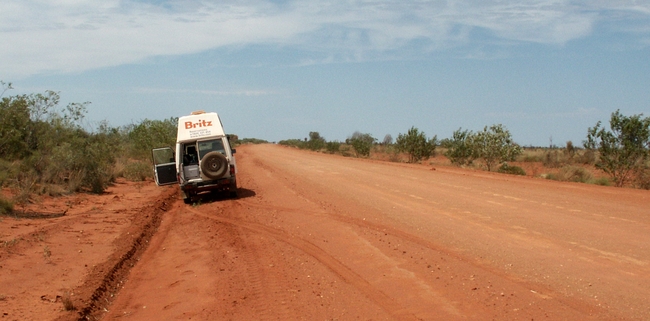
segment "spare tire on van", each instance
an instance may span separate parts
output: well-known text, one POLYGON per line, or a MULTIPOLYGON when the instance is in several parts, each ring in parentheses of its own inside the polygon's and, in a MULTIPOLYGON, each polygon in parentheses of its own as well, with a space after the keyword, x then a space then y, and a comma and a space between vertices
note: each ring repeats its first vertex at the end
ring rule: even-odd
POLYGON ((224 155, 216 151, 213 151, 206 154, 201 160, 201 165, 200 165, 202 173, 207 177, 211 179, 218 179, 223 177, 227 173, 228 169, 228 161, 224 155))

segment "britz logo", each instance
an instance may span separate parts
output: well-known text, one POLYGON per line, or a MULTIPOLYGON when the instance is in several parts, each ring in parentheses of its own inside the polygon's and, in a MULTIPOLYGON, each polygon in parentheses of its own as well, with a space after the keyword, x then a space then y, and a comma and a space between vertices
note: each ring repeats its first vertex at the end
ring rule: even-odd
POLYGON ((201 120, 197 121, 199 122, 193 123, 190 121, 185 122, 185 129, 189 129, 207 127, 212 126, 212 121, 201 120))

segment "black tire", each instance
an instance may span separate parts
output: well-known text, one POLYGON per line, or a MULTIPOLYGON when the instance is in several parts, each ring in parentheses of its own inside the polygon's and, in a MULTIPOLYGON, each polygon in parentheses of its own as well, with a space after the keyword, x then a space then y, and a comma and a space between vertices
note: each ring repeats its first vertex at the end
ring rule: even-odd
POLYGON ((233 179, 229 188, 230 196, 232 198, 236 198, 238 197, 238 193, 236 179, 233 179))
POLYGON ((187 204, 191 204, 191 194, 181 189, 181 198, 182 198, 184 203, 187 204))
POLYGON ((228 161, 224 155, 216 151, 212 151, 207 154, 202 158, 200 167, 203 174, 207 177, 211 179, 218 179, 223 177, 227 173, 228 169, 228 161))
POLYGON ((184 204, 192 204, 193 202, 193 198, 194 200, 197 194, 195 193, 197 192, 190 191, 181 191, 182 196, 184 204))

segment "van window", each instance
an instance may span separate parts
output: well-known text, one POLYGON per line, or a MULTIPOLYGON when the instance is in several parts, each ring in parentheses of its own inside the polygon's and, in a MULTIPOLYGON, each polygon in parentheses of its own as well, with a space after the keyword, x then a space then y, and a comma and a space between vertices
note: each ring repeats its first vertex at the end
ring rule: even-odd
POLYGON ((196 147, 193 143, 192 145, 189 145, 185 146, 185 152, 183 156, 183 164, 186 165, 194 165, 198 164, 198 160, 197 156, 196 147))
POLYGON ((201 160, 204 156, 204 155, 212 151, 216 151, 226 155, 224 145, 222 139, 213 139, 215 140, 200 141, 198 142, 199 152, 199 157, 201 160))

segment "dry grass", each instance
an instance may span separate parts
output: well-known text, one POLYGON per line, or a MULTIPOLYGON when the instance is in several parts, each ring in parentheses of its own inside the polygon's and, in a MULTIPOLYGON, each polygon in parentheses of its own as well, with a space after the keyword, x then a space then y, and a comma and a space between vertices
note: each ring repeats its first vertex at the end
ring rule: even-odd
POLYGON ((557 173, 553 173, 547 174, 546 178, 554 180, 587 183, 593 182, 593 174, 589 171, 583 167, 571 165, 564 165, 557 173))
POLYGON ((643 189, 650 190, 650 166, 646 165, 647 167, 638 173, 636 178, 635 183, 639 188, 643 189))
POLYGON ((8 215, 12 213, 14 209, 13 202, 10 201, 6 199, 0 195, 0 216, 3 215, 8 215))
POLYGON ((139 182, 144 181, 148 178, 152 177, 152 165, 141 161, 132 161, 125 164, 121 173, 123 177, 130 181, 139 182))
MULTIPOLYGON (((512 174, 525 175, 531 177, 538 177, 561 181, 577 182, 609 186, 612 182, 593 166, 597 156, 593 151, 582 149, 550 148, 525 148, 523 153, 519 156, 515 162, 508 162, 507 168, 501 168, 501 172, 512 174)), ((392 146, 375 146, 371 154, 371 159, 395 162, 406 162, 406 156, 395 152, 392 146)), ((439 147, 436 151, 437 155, 422 163, 441 166, 453 166, 444 155, 445 147, 439 147)), ((638 187, 650 189, 650 170, 643 173, 647 176, 640 177, 636 184, 638 187)), ((462 167, 473 168, 481 168, 479 162, 462 167)))
POLYGON ((542 162, 546 153, 544 149, 538 148, 524 148, 524 149, 523 153, 519 156, 517 160, 520 162, 529 162, 527 163, 536 162, 542 162))
POLYGON ((20 240, 19 238, 14 238, 14 239, 7 241, 0 241, 1 246, 6 248, 8 247, 12 247, 16 245, 17 245, 20 240))
POLYGON ((36 186, 35 186, 34 190, 35 194, 40 195, 45 195, 57 197, 57 196, 61 196, 69 194, 69 193, 64 186, 56 184, 41 184, 36 186))
POLYGON ((61 299, 62 302, 65 310, 68 311, 72 311, 76 309, 73 302, 71 298, 71 292, 69 291, 65 291, 61 299))
POLYGON ((44 246, 43 249, 43 256, 47 262, 49 260, 51 256, 51 249, 50 251, 49 246, 44 246))

